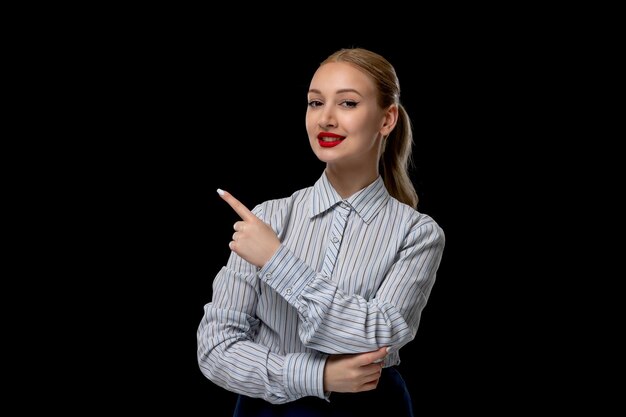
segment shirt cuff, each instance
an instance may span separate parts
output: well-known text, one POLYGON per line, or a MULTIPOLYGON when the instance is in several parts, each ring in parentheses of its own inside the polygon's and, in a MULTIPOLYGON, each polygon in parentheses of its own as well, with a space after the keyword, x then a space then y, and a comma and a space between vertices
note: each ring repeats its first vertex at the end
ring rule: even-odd
POLYGON ((328 355, 317 353, 294 353, 287 354, 285 359, 283 377, 285 389, 288 396, 296 399, 307 396, 313 396, 329 400, 329 393, 325 393, 323 389, 323 379, 325 363, 328 355))
POLYGON ((270 260, 261 269, 258 273, 259 278, 271 287, 289 303, 297 307, 296 302, 297 297, 303 290, 309 282, 315 278, 316 272, 297 257, 285 246, 281 244, 279 248, 270 260))

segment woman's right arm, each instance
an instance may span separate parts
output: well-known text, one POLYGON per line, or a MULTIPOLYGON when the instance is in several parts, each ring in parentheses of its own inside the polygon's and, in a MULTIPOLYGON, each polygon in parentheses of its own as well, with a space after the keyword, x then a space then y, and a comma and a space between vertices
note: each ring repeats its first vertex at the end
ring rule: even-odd
MULTIPOLYGON (((386 354, 386 350, 352 355, 333 355, 329 360, 327 354, 307 352, 278 355, 254 341, 261 324, 256 314, 259 291, 258 269, 232 251, 227 264, 220 270, 213 283, 213 300, 205 305, 203 317, 197 332, 198 351, 197 356, 201 372, 214 383, 230 391, 252 397, 260 397, 272 403, 284 403, 306 396, 315 396, 328 399, 329 392, 355 392, 373 389, 378 378, 372 376, 372 361, 382 359, 386 354)), ((257 206, 253 211, 254 215, 263 218, 262 206, 257 206)))

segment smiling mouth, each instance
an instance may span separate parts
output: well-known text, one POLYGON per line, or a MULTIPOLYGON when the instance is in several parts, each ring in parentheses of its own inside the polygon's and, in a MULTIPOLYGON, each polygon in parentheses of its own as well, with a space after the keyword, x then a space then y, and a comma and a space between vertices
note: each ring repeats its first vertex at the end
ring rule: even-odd
POLYGON ((318 136, 318 140, 324 142, 335 142, 339 141, 339 142, 345 139, 345 137, 338 137, 322 136, 318 136))
POLYGON ((345 138, 346 137, 341 137, 337 138, 333 137, 318 137, 318 142, 320 146, 325 147, 333 147, 339 145, 345 138))
POLYGON ((343 136, 328 132, 320 132, 317 137, 320 144, 320 145, 324 146, 328 146, 332 144, 336 145, 346 138, 343 136))

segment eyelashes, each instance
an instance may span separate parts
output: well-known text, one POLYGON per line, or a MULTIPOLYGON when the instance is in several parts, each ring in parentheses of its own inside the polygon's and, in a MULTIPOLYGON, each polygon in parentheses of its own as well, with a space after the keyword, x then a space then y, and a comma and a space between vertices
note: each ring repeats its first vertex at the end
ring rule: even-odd
MULTIPOLYGON (((338 103, 339 106, 351 109, 357 107, 359 103, 358 101, 350 100, 344 100, 338 103)), ((319 100, 309 100, 308 102, 308 106, 312 108, 316 108, 321 106, 325 103, 319 100)))
POLYGON ((344 101, 340 103, 340 105, 349 108, 356 108, 358 104, 358 102, 357 101, 349 100, 344 100, 344 101))

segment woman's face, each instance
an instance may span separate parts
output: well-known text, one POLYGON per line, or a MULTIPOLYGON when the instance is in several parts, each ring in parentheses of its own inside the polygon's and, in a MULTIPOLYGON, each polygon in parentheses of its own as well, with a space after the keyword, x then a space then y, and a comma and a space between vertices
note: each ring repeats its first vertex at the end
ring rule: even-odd
POLYGON ((389 134, 395 121, 394 112, 386 111, 380 108, 377 102, 377 91, 373 81, 364 73, 349 64, 340 62, 332 62, 320 66, 312 78, 307 98, 306 127, 311 147, 318 158, 328 164, 372 164, 377 167, 382 137, 389 134))

